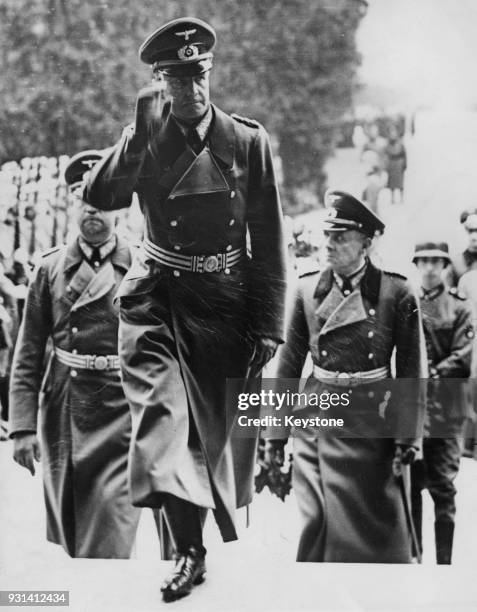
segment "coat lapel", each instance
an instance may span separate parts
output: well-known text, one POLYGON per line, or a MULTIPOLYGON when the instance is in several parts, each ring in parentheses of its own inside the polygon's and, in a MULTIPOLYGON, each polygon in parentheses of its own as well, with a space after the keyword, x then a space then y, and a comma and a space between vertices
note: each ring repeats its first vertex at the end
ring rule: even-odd
MULTIPOLYGON (((155 162, 158 184, 174 195, 183 195, 181 185, 185 180, 190 188, 188 179, 199 170, 204 175, 212 188, 207 191, 219 191, 229 189, 227 182, 222 174, 221 170, 230 170, 234 164, 235 146, 235 129, 233 119, 212 104, 214 114, 207 138, 209 144, 198 157, 186 144, 184 136, 174 120, 170 112, 170 105, 166 104, 160 121, 155 128, 155 135, 149 148, 150 153, 155 162)), ((203 179, 199 183, 204 184, 203 179)))
MULTIPOLYGON (((362 321, 367 319, 367 314, 359 287, 357 287, 351 294, 346 297, 341 296, 342 298, 336 307, 327 318, 325 323, 320 332, 320 336, 329 332, 348 325, 362 321)), ((341 293, 336 286, 336 292, 341 293)), ((334 289, 329 295, 330 296, 334 293, 334 289)))
MULTIPOLYGON (((72 307, 72 312, 102 298, 115 286, 115 279, 114 268, 109 258, 99 269, 95 274, 87 262, 83 262, 74 278, 77 276, 84 264, 90 269, 91 275, 88 282, 83 288, 83 290, 72 307)), ((84 282, 86 276, 82 274, 80 279, 84 282)), ((75 288, 72 283, 70 284, 75 288)))
POLYGON ((348 296, 344 297, 334 281, 332 270, 328 268, 321 275, 314 293, 314 298, 321 301, 315 313, 325 323, 319 332, 321 336, 331 331, 348 325, 366 320, 367 312, 362 298, 367 300, 374 305, 378 303, 381 280, 381 272, 368 260, 368 266, 359 286, 348 296))

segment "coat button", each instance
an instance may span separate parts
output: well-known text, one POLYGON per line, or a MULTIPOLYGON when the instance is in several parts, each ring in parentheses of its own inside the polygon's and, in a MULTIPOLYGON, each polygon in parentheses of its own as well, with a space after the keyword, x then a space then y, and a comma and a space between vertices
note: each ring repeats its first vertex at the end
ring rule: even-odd
POLYGON ((95 261, 94 263, 94 267, 96 267, 96 268, 100 266, 100 262, 99 261, 95 261))
POLYGON ((322 356, 327 356, 328 354, 326 350, 322 350, 321 353, 322 356))
POLYGON ((73 327, 71 331, 72 331, 73 335, 74 334, 78 332, 78 328, 77 327, 73 327))
POLYGON ((72 352, 73 354, 77 354, 78 353, 77 349, 73 349, 72 352))
POLYGON ((225 268, 224 271, 225 274, 228 275, 230 274, 230 268, 225 268))
POLYGON ((369 311, 369 315, 374 316, 376 313, 375 309, 371 308, 369 311))
POLYGON ((343 291, 345 292, 343 292, 345 296, 347 296, 351 293, 350 292, 347 288, 346 290, 343 291))
POLYGON ((236 193, 233 189, 230 194, 230 198, 233 199, 235 197, 236 193))
POLYGON ((72 369, 70 372, 70 376, 74 378, 76 377, 78 373, 77 372, 76 370, 72 369))
POLYGON ((374 398, 374 394, 375 395, 373 391, 369 391, 368 393, 368 397, 370 398, 374 398))
POLYGON ((72 289, 69 285, 67 288, 67 292, 70 293, 72 292, 72 289))
POLYGON ((174 250, 179 251, 181 250, 181 246, 179 245, 174 245, 174 250))
POLYGON ((180 276, 180 272, 179 270, 175 270, 174 269, 173 274, 175 277, 179 277, 180 276))
POLYGON ((368 359, 370 359, 370 360, 374 358, 374 352, 373 354, 372 352, 368 354, 368 359))
POLYGON ((232 245, 229 244, 228 246, 227 244, 226 251, 229 252, 232 250, 232 247, 233 249, 232 245))
POLYGON ((371 338, 374 336, 374 332, 373 331, 369 331, 368 333, 368 337, 371 338))
POLYGON ((235 223, 235 219, 231 219, 229 222, 229 226, 233 226, 235 223))
POLYGON ((176 227, 178 224, 177 220, 173 220, 170 222, 170 226, 172 227, 176 227))

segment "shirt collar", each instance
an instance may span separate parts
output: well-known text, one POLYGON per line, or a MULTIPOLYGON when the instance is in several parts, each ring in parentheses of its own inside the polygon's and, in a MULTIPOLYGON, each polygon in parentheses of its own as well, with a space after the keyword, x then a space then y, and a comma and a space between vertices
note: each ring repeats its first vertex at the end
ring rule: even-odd
MULTIPOLYGON (((367 260, 365 260, 364 263, 360 264, 358 268, 353 272, 349 275, 347 277, 351 284, 354 289, 359 285, 366 271, 367 265, 367 260)), ((344 278, 335 272, 333 270, 333 276, 335 281, 340 289, 342 289, 344 281, 344 278)))
MULTIPOLYGON (((100 257, 102 261, 107 257, 115 250, 117 242, 116 235, 112 234, 109 239, 100 245, 99 244, 99 249, 100 257)), ((94 247, 89 243, 81 236, 79 236, 78 241, 79 247, 86 259, 90 259, 92 256, 94 247)))
POLYGON ((437 286, 433 288, 428 290, 421 287, 421 293, 420 297, 426 301, 430 301, 435 299, 440 295, 441 295, 445 288, 444 284, 442 283, 437 286))
POLYGON ((213 114, 211 104, 205 114, 200 120, 197 124, 188 124, 183 122, 172 114, 174 120, 185 137, 187 136, 190 129, 193 128, 195 129, 202 143, 206 137, 213 119, 213 114))

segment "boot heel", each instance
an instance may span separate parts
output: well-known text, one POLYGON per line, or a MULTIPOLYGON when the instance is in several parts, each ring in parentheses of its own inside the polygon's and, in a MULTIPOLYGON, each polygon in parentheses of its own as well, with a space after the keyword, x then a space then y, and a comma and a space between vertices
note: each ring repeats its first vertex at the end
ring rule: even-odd
POLYGON ((199 575, 194 579, 193 584, 196 585, 202 584, 205 580, 205 573, 199 575))

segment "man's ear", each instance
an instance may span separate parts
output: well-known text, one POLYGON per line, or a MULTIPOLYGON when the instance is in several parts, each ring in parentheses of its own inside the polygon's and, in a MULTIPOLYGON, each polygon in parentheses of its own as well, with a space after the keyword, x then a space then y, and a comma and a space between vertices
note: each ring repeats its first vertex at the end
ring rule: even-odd
POLYGON ((371 247, 372 243, 372 239, 369 237, 365 236, 363 243, 363 247, 366 249, 368 249, 371 247))

